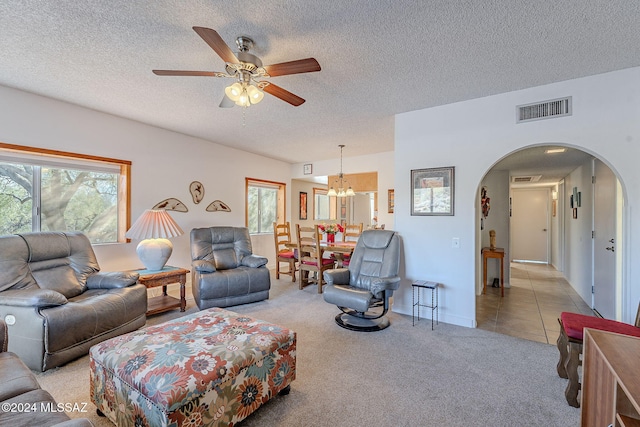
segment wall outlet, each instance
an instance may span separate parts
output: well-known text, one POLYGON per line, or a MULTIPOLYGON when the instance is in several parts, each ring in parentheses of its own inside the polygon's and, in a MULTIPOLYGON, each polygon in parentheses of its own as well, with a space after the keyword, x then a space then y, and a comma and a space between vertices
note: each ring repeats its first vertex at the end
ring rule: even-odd
POLYGON ((456 249, 460 247, 460 239, 458 237, 454 237, 452 240, 452 248, 456 248, 456 249))

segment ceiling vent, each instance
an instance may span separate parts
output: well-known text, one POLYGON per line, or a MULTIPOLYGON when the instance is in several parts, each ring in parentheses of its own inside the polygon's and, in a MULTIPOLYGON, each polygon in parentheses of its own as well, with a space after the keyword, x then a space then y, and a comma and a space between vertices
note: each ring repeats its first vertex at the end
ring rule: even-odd
POLYGON ((537 182, 541 179, 542 175, 530 175, 528 176, 512 176, 512 183, 530 183, 537 182))
POLYGON ((565 98, 557 99, 531 104, 517 106, 517 123, 527 122, 537 120, 568 116, 572 115, 572 97, 567 97, 565 98))

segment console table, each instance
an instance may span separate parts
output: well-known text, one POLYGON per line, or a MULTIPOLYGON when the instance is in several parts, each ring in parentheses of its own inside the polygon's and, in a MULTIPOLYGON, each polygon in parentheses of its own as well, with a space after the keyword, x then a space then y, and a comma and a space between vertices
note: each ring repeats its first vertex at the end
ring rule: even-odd
POLYGON ((593 329, 585 328, 584 335, 582 396, 581 415, 581 425, 585 427, 590 426, 617 426, 621 427, 640 426, 640 338, 617 334, 593 329))
POLYGON ((483 294, 487 293, 486 292, 487 282, 487 258, 495 258, 500 260, 500 278, 501 296, 504 297, 504 248, 495 248, 485 247, 482 248, 483 268, 483 294))
POLYGON ((137 282, 146 286, 147 289, 155 287, 162 286, 162 295, 149 298, 148 303, 147 316, 177 308, 184 312, 186 308, 185 286, 186 282, 186 275, 191 271, 189 270, 177 267, 165 266, 162 270, 156 271, 144 270, 146 269, 135 270, 140 276, 137 282), (180 299, 172 297, 167 294, 167 285, 175 283, 180 283, 180 299))

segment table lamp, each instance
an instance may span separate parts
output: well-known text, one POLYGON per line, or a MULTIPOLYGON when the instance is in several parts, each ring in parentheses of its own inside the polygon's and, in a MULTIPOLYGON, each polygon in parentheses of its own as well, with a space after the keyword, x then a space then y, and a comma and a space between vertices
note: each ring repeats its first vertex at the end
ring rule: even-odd
POLYGON ((139 258, 147 270, 154 271, 162 270, 171 255, 173 248, 172 243, 167 239, 185 234, 183 231, 166 210, 146 210, 136 221, 130 229, 126 232, 125 237, 133 239, 142 239, 137 246, 136 251, 139 258))

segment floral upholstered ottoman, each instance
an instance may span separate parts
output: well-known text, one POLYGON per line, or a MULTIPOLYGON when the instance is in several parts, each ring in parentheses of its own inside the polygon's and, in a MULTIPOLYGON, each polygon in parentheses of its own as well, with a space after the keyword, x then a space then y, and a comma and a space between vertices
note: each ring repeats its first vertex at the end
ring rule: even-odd
POLYGON ((119 427, 130 426, 231 426, 242 420, 278 393, 287 394, 295 377, 296 355, 296 335, 294 331, 272 324, 218 308, 212 308, 168 322, 129 333, 103 342, 90 349, 90 395, 99 410, 119 427))

